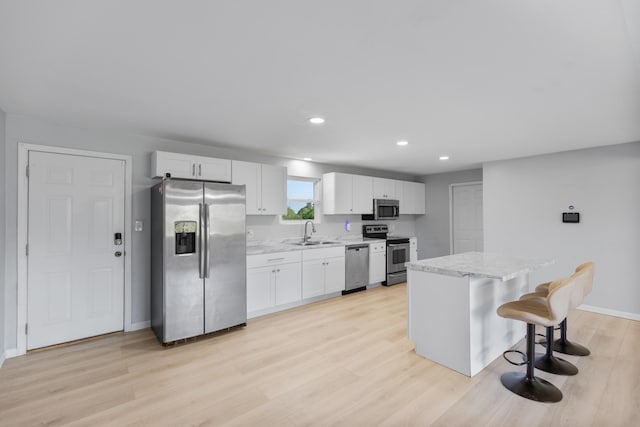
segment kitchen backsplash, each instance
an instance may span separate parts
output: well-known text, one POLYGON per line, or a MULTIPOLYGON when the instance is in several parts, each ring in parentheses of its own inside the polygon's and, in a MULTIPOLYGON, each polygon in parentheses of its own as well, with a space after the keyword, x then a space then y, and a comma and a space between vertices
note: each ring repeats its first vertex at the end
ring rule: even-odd
MULTIPOLYGON (((388 225, 391 234, 393 234, 412 237, 416 235, 415 224, 415 220, 413 215, 401 216, 399 220, 379 221, 362 221, 361 215, 329 215, 321 217, 321 223, 315 225, 316 229, 314 235, 321 236, 344 237, 362 234, 362 224, 370 224, 383 223, 388 225), (350 222, 351 231, 345 231, 344 226, 346 220, 350 222)), ((302 237, 304 233, 304 224, 279 224, 279 217, 271 216, 247 216, 247 236, 248 240, 277 240, 285 238, 302 237)))

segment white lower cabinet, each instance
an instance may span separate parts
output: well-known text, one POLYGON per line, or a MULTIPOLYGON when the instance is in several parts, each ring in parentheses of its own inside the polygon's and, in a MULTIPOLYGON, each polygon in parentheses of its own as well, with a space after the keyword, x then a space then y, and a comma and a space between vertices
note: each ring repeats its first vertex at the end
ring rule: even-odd
POLYGON ((410 237, 410 262, 414 262, 418 260, 418 254, 417 239, 416 237, 412 237, 411 239, 410 237))
POLYGON ((247 256, 247 310, 248 314, 267 310, 276 306, 293 303, 301 300, 301 256, 300 251, 287 252, 247 256))
POLYGON ((386 280, 386 242, 380 242, 370 243, 369 256, 369 285, 382 282, 386 280))
POLYGON ((305 299, 341 291, 345 289, 345 247, 335 247, 333 248, 326 248, 306 250, 302 252, 302 275, 303 279, 302 286, 302 298, 305 299))
POLYGON ((287 264, 283 264, 276 266, 275 273, 275 305, 287 304, 301 300, 301 267, 299 262, 297 263, 287 264))
POLYGON ((273 272, 273 267, 260 267, 247 269, 247 313, 266 309, 275 305, 275 278, 273 272))

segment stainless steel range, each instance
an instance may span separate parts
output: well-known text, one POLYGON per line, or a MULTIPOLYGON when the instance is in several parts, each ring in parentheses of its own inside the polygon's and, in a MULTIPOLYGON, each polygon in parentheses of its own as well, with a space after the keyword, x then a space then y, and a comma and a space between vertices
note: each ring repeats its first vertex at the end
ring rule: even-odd
POLYGON ((399 283, 405 282, 407 278, 405 263, 410 260, 410 246, 408 237, 389 236, 388 231, 388 226, 385 224, 377 225, 363 225, 363 238, 368 238, 385 239, 387 248, 386 279, 382 284, 388 286, 399 283))

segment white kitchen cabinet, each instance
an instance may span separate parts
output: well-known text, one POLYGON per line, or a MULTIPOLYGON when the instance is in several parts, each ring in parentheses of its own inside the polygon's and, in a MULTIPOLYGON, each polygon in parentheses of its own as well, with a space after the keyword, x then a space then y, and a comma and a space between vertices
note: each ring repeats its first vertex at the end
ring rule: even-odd
POLYGON ((324 281, 325 259, 314 259, 312 260, 303 261, 302 273, 303 277, 302 294, 303 299, 319 296, 324 294, 324 281))
POLYGON ((401 194, 399 198, 400 202, 400 214, 425 214, 425 184, 423 183, 406 181, 401 181, 401 194))
POLYGON ((151 165, 151 173, 152 177, 164 177, 169 174, 174 178, 199 179, 208 181, 231 182, 231 160, 167 152, 159 151, 152 152, 151 165))
POLYGON ((382 178, 373 178, 373 199, 397 199, 396 190, 396 184, 397 180, 382 178))
POLYGON ((418 255, 417 251, 418 251, 417 243, 417 239, 416 237, 412 237, 411 239, 410 237, 410 262, 414 262, 418 260, 418 255))
POLYGON ((345 248, 341 247, 314 249, 306 250, 302 251, 302 298, 305 299, 345 290, 345 248))
POLYGON ((301 300, 302 289, 301 274, 301 251, 291 251, 287 252, 247 256, 247 312, 251 313, 266 310, 275 306, 292 303, 301 300))
POLYGON ((269 308, 275 306, 275 277, 273 271, 273 267, 269 266, 261 267, 247 269, 247 312, 249 313, 269 308))
POLYGON ((385 240, 380 242, 374 242, 369 244, 369 285, 382 282, 386 280, 386 244, 385 240))
POLYGON ((323 175, 322 183, 323 191, 323 214, 369 214, 373 212, 373 197, 372 193, 373 178, 364 176, 340 173, 328 173, 323 175))
POLYGON ((301 266, 299 262, 296 263, 282 264, 275 267, 275 305, 279 305, 286 304, 301 300, 301 266))
POLYGON ((262 164, 250 162, 236 161, 232 161, 232 184, 242 185, 246 185, 246 215, 277 215, 286 214, 286 199, 287 171, 285 167, 262 164))

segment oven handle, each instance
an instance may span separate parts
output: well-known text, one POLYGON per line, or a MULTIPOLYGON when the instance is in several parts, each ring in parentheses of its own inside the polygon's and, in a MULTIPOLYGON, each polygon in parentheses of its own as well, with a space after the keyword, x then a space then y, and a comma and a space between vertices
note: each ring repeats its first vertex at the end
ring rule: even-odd
POLYGON ((408 247, 409 243, 403 243, 401 244, 392 244, 386 245, 390 248, 397 247, 408 247))

